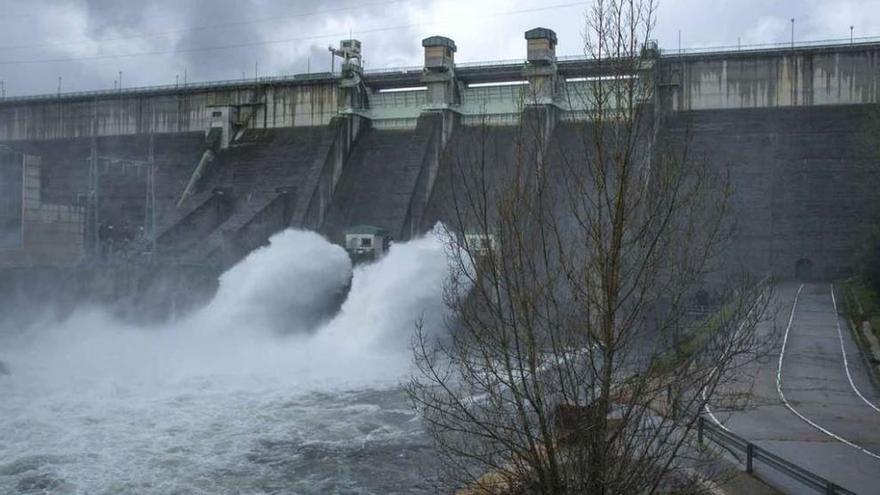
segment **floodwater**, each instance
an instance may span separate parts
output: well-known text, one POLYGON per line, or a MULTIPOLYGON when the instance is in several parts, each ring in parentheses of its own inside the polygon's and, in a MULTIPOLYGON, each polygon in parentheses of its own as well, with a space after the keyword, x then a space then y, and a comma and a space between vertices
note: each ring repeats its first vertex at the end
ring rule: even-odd
POLYGON ((100 308, 81 308, 66 320, 45 322, 26 329, 0 328, 0 360, 7 364, 12 374, 0 377, 0 493, 431 493, 435 462, 428 440, 400 388, 411 372, 410 344, 416 320, 422 319, 429 330, 443 327, 442 284, 449 271, 442 240, 435 235, 394 246, 382 261, 353 269, 345 252, 313 233, 290 230, 279 234, 221 277, 219 292, 207 306, 162 327, 138 327, 116 320, 100 308), (316 324, 316 311, 350 285, 347 297, 337 315, 316 324))

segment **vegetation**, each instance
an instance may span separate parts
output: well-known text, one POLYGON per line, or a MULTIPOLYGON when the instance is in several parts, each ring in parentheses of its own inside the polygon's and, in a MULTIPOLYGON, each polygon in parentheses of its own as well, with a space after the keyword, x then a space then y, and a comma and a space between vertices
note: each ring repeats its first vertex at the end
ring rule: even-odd
POLYGON ((870 322, 872 331, 877 338, 880 339, 880 290, 871 282, 857 278, 848 281, 843 285, 846 292, 845 299, 847 302, 847 312, 851 320, 859 324, 864 321, 870 322), (852 300, 853 295, 857 300, 852 300))
MULTIPOLYGON (((878 212, 874 230, 867 244, 861 254, 861 264, 859 276, 847 282, 845 286, 847 290, 846 299, 849 303, 852 295, 856 297, 858 304, 848 304, 848 311, 852 320, 856 322, 861 322, 863 317, 870 322, 875 335, 880 339, 880 212, 878 212), (858 310, 861 305, 862 315, 858 310)), ((869 114, 867 122, 861 135, 860 145, 867 156, 872 157, 880 164, 880 113, 880 106, 869 114)))
POLYGON ((650 38, 654 27, 654 4, 649 0, 595 0, 586 15, 585 53, 607 71, 569 98, 583 98, 588 122, 574 127, 578 146, 552 148, 549 137, 552 113, 542 106, 526 110, 515 139, 502 154, 490 138, 478 142, 473 154, 456 159, 449 227, 453 272, 446 290, 451 340, 435 342, 431 329, 420 328, 413 346, 417 369, 407 389, 426 423, 452 487, 470 486, 475 494, 601 494, 704 493, 708 451, 699 447, 693 431, 708 401, 764 350, 755 330, 768 302, 764 288, 745 277, 731 277, 732 282, 718 288, 724 307, 699 327, 687 308, 730 239, 728 216, 730 190, 727 177, 690 152, 686 135, 655 137, 652 98, 650 38))

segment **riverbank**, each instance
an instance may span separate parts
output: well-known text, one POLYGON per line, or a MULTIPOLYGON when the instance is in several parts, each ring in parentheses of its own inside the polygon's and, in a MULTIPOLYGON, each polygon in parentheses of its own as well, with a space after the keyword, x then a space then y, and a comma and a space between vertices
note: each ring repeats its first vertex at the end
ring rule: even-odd
POLYGON ((860 348, 862 355, 868 366, 874 386, 880 389, 880 293, 859 279, 855 278, 844 282, 842 294, 846 302, 845 307, 847 319, 860 348))

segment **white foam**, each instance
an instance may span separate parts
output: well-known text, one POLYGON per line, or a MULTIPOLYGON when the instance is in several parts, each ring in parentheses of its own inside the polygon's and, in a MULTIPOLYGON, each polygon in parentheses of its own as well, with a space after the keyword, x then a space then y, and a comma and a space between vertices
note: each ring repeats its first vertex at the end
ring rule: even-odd
POLYGON ((118 321, 99 308, 82 308, 62 323, 40 325, 0 342, 0 359, 8 364, 13 374, 0 379, 0 466, 31 454, 60 454, 76 458, 64 470, 64 478, 79 488, 102 490, 113 478, 166 484, 179 475, 174 469, 201 470, 237 462, 253 441, 254 432, 288 431, 297 421, 282 405, 291 397, 313 391, 331 391, 395 387, 409 373, 411 336, 417 319, 423 318, 428 328, 441 328, 443 316, 442 286, 448 270, 443 241, 435 235, 392 246, 386 257, 376 263, 352 268, 346 253, 314 233, 289 230, 272 237, 270 246, 257 250, 222 276, 218 294, 203 308, 171 324, 158 327, 135 326, 118 321), (290 328, 310 319, 299 317, 314 311, 346 287, 350 279, 351 289, 338 314, 313 328, 290 328), (157 460, 181 449, 172 458, 184 457, 176 467, 145 463, 144 457, 157 460))
POLYGON ((62 323, 34 328, 1 354, 18 377, 41 375, 47 382, 86 379, 128 380, 167 386, 169 381, 201 376, 222 375, 241 376, 259 373, 288 377, 291 384, 309 385, 311 379, 318 386, 391 378, 405 372, 411 335, 417 320, 423 317, 428 328, 442 325, 442 289, 448 266, 442 241, 435 235, 392 246, 388 254, 380 261, 353 269, 345 251, 311 232, 288 230, 273 237, 269 246, 257 250, 221 276, 219 292, 205 308, 164 327, 137 327, 116 320, 99 308, 82 308, 62 323), (311 319, 302 316, 317 311, 342 292, 351 278, 351 289, 338 314, 317 328, 291 328, 311 319))

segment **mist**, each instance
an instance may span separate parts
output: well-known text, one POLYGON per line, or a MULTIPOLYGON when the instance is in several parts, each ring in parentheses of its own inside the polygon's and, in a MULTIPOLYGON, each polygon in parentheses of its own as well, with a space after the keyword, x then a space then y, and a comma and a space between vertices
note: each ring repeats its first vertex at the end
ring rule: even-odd
MULTIPOLYGON (((183 483, 207 468, 199 463, 238 463, 267 428, 303 428, 302 419, 271 420, 293 401, 310 402, 318 393, 322 422, 348 428, 352 418, 338 417, 333 398, 370 390, 393 394, 410 369, 410 341, 417 319, 434 329, 443 328, 442 288, 449 269, 444 246, 437 229, 424 238, 394 245, 381 261, 353 268, 345 251, 312 232, 288 230, 272 236, 269 246, 258 249, 222 275, 218 292, 206 306, 163 325, 135 325, 113 317, 107 308, 81 306, 61 322, 36 324, 22 331, 1 333, 0 357, 12 374, 0 377, 0 431, 6 432, 0 443, 0 471, 18 475, 18 488, 35 476, 48 476, 50 485, 102 490, 123 479, 127 486, 152 486, 166 476, 177 476, 175 483, 183 483), (172 458, 191 467, 192 475, 171 474, 165 463, 169 448, 175 451, 172 458), (350 291, 336 314, 322 319, 327 300, 340 297, 350 283, 350 291), (47 459, 42 452, 55 452, 47 459)), ((345 441, 365 442, 356 432, 345 441)), ((191 490, 212 492, 197 483, 191 490)), ((0 488, 11 479, 0 475, 0 488)), ((320 481, 312 480, 310 488, 321 487, 320 481)))
POLYGON ((215 297, 203 308, 169 323, 157 326, 140 326, 120 321, 103 307, 81 307, 61 323, 39 323, 9 339, 0 356, 16 373, 17 381, 40 378, 48 385, 81 378, 113 381, 138 380, 163 385, 172 380, 219 374, 242 376, 252 373, 265 373, 289 380, 292 385, 307 387, 311 380, 344 382, 350 380, 394 379, 404 371, 412 332, 416 321, 423 318, 429 327, 442 325, 442 285, 448 269, 442 243, 435 234, 407 243, 394 245, 383 260, 353 269, 346 252, 312 232, 287 230, 272 237, 268 246, 256 250, 220 277, 220 287, 215 297), (321 320, 331 301, 344 295, 350 280, 351 288, 337 315, 321 320), (363 367, 365 373, 350 373, 351 367, 363 367), (336 374, 341 365, 348 369, 336 374))

